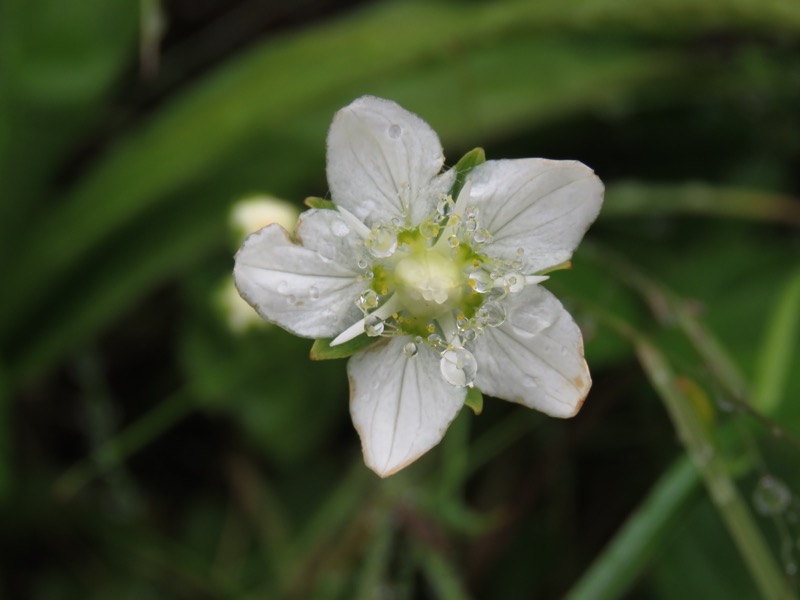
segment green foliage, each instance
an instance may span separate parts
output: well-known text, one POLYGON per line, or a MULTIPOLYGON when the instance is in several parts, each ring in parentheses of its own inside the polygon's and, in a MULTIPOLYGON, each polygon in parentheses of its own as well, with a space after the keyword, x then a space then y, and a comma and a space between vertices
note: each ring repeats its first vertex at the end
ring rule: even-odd
POLYGON ((344 343, 334 346, 329 345, 334 339, 316 339, 310 351, 310 358, 313 360, 325 360, 345 358, 349 357, 358 352, 369 347, 379 341, 381 338, 372 338, 364 334, 344 343))
MULTIPOLYGON (((800 161, 799 4, 782 0, 641 0, 374 2, 335 12, 330 3, 240 3, 206 15, 163 1, 167 37, 159 58, 157 22, 140 31, 140 19, 158 12, 158 2, 86 0, 7 0, 0 4, 0 468, 0 524, 4 533, 0 596, 49 598, 373 598, 388 590, 398 598, 707 598, 796 597, 797 529, 800 370, 795 367, 800 329, 800 210, 797 165, 800 161), (481 143, 491 159, 537 156, 583 160, 607 183, 605 208, 567 270, 554 271, 545 285, 562 299, 582 329, 594 386, 580 417, 562 423, 473 390, 440 447, 408 469, 381 482, 366 471, 348 415, 346 366, 340 360, 376 342, 365 335, 331 349, 328 339, 309 344, 271 326, 232 332, 213 302, 233 263, 226 217, 233 199, 257 190, 326 209, 325 136, 333 112, 363 93, 389 97, 424 117, 440 135, 449 161, 481 143), (783 513, 765 516, 749 506, 759 479, 769 474, 783 480, 795 499, 783 513), (307 21, 311 8, 334 13, 307 21)), ((485 153, 478 147, 458 160, 454 196, 485 153)))

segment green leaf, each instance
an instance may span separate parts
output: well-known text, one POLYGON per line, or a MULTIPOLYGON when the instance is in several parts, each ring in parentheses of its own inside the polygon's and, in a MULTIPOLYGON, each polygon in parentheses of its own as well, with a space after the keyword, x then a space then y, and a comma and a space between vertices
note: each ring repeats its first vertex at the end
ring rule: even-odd
POLYGON ((672 465, 659 479, 646 498, 571 590, 567 596, 567 600, 611 600, 622 597, 628 592, 642 572, 651 562, 658 549, 673 532, 680 515, 686 510, 699 482, 699 475, 691 462, 685 456, 672 465))
POLYGON ((753 398, 756 408, 770 415, 775 414, 781 405, 782 400, 788 401, 789 396, 786 392, 786 383, 792 368, 793 357, 796 357, 796 346, 800 321, 800 271, 796 271, 786 285, 779 297, 767 326, 757 366, 753 398))
POLYGON ((304 200, 304 204, 310 208, 321 209, 336 210, 336 205, 332 201, 317 197, 308 197, 304 200))
POLYGON ((472 409, 475 415, 480 415, 483 409, 483 396, 481 392, 478 388, 472 387, 468 389, 465 401, 465 405, 472 409))
POLYGON ((474 168, 486 161, 484 148, 478 147, 466 153, 455 165, 456 175, 456 179, 450 193, 453 199, 457 199, 458 195, 463 187, 467 177, 474 168))
POLYGON ((363 334, 342 344, 333 347, 329 345, 333 338, 319 339, 315 340, 310 352, 310 358, 313 360, 325 360, 347 358, 379 341, 382 338, 373 338, 363 334))

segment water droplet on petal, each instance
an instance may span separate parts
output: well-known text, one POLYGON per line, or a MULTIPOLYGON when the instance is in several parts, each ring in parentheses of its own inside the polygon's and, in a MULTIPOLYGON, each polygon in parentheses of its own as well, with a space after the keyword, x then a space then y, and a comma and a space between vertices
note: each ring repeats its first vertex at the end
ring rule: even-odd
POLYGON ((478 212, 478 208, 474 206, 467 206, 464 213, 465 219, 471 219, 473 220, 477 218, 478 212))
POLYGON ((518 272, 512 271, 503 275, 503 284, 506 291, 510 293, 515 293, 521 291, 525 285, 525 277, 518 272))
POLYGON ((384 330, 384 321, 378 316, 373 314, 366 317, 364 324, 365 334, 370 337, 376 337, 381 335, 384 330))
POLYGON ((432 333, 427 338, 427 343, 432 347, 437 349, 445 346, 443 339, 438 334, 432 333))
POLYGON ((311 286, 309 289, 309 296, 310 298, 315 300, 319 298, 320 292, 319 294, 319 289, 315 286, 311 286))
POLYGON ((368 261, 364 258, 360 258, 357 262, 357 266, 361 269, 366 269, 368 265, 368 261))
POLYGON ((437 204, 436 211, 440 220, 441 220, 449 216, 452 212, 454 208, 455 204, 451 196, 446 196, 440 200, 437 204))
POLYGON ((476 230, 473 234, 473 242, 477 244, 481 244, 488 243, 492 241, 492 237, 489 231, 485 228, 481 228, 476 230))
POLYGON ((363 292, 356 301, 356 305, 363 310, 367 310, 375 308, 378 306, 378 296, 376 292, 372 289, 368 289, 363 292))
POLYGON ((461 335, 465 342, 470 342, 475 340, 478 332, 473 328, 467 329, 463 331, 461 335))
POLYGON ((289 283, 285 280, 283 280, 278 283, 277 290, 279 293, 284 294, 288 291, 289 283))
POLYGON ((294 295, 288 295, 287 298, 287 302, 290 304, 296 304, 297 302, 297 297, 294 295))
POLYGON ((487 293, 493 288, 493 280, 488 272, 482 269, 476 269, 469 274, 469 283, 473 290, 479 293, 487 293))
POLYGON ((379 227, 372 230, 365 240, 365 246, 372 255, 378 258, 387 258, 393 254, 397 248, 398 242, 396 233, 392 229, 384 227, 379 227))
POLYGON ((392 124, 388 129, 388 134, 391 139, 399 139, 402 133, 402 128, 396 124, 392 124))
POLYGON ((350 228, 344 221, 340 220, 336 220, 331 224, 331 229, 334 235, 338 237, 343 237, 347 236, 350 232, 350 228))
POLYGON ((475 357, 467 349, 460 348, 445 351, 442 355, 440 363, 440 370, 445 380, 452 385, 459 387, 464 387, 472 384, 477 373, 477 363, 475 357))
POLYGON ((458 237, 455 235, 451 235, 448 239, 448 245, 452 248, 456 248, 458 247, 460 243, 458 237))
POLYGON ((464 225, 465 229, 469 232, 473 232, 476 231, 478 225, 477 221, 473 218, 467 218, 465 221, 464 225))
POLYGON ((403 348, 403 351, 406 357, 411 358, 417 355, 418 351, 417 345, 413 342, 406 343, 403 348))
POLYGON ((791 493, 787 486, 781 481, 770 475, 764 475, 760 479, 753 493, 753 502, 756 509, 759 513, 766 516, 770 516, 782 514, 790 504, 792 497, 791 493))
POLYGON ((495 301, 490 300, 485 302, 478 311, 478 315, 482 323, 490 327, 496 327, 501 325, 505 322, 507 314, 503 305, 495 301))
POLYGON ((429 219, 427 219, 421 223, 419 227, 419 231, 421 236, 427 239, 431 239, 438 235, 440 230, 439 226, 429 219))

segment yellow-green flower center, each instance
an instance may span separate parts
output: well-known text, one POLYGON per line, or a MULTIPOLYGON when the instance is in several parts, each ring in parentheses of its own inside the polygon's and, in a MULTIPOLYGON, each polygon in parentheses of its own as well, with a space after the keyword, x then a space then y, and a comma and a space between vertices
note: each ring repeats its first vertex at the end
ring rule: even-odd
POLYGON ((457 307, 460 303, 468 282, 462 261, 454 260, 452 249, 448 247, 428 247, 424 241, 420 240, 412 246, 408 254, 400 255, 393 269, 393 286, 400 298, 405 309, 414 317, 436 318, 443 313, 457 307))

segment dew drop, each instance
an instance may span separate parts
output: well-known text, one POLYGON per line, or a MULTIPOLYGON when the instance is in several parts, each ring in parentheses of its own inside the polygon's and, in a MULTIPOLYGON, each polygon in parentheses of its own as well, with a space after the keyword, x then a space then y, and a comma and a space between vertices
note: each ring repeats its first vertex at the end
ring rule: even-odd
POLYGON ((786 485, 781 481, 771 475, 764 475, 759 480, 753 494, 753 502, 756 509, 760 514, 767 516, 772 516, 782 514, 790 504, 792 497, 791 493, 786 485))
POLYGON ((294 295, 289 295, 285 298, 287 298, 287 302, 290 304, 296 304, 297 302, 297 297, 294 295))
POLYGON ((360 258, 357 262, 357 266, 361 269, 366 269, 368 265, 368 261, 364 258, 360 258))
POLYGON ((503 305, 490 299, 489 301, 485 302, 478 311, 479 318, 484 324, 490 327, 497 327, 501 325, 505 322, 507 314, 503 305))
POLYGON ((478 225, 477 221, 473 218, 467 218, 465 221, 464 225, 465 229, 469 232, 473 232, 477 230, 478 225))
POLYGON ((404 353, 406 357, 411 358, 417 355, 418 351, 417 345, 413 342, 409 342, 404 345, 403 349, 403 353, 404 353))
POLYGON ((283 280, 278 283, 277 290, 279 293, 284 294, 288 291, 289 285, 287 281, 283 280))
POLYGON ((463 331, 461 335, 465 342, 470 342, 475 340, 478 332, 474 328, 470 328, 463 331))
POLYGON ((440 348, 445 346, 443 339, 437 333, 431 333, 427 338, 427 343, 434 348, 440 348))
POLYGON ((399 139, 402 133, 402 128, 396 124, 392 124, 388 129, 388 134, 391 139, 399 139))
POLYGON ((430 239, 434 238, 438 234, 440 230, 439 226, 429 219, 427 219, 420 224, 419 229, 420 234, 423 238, 430 239))
POLYGON ((476 230, 473 234, 473 242, 477 244, 491 243, 492 237, 487 228, 482 228, 476 230))
POLYGON ((506 292, 513 293, 521 291, 525 285, 525 278, 519 272, 513 271, 505 274, 503 277, 503 285, 506 292))
POLYGON ((458 247, 460 243, 458 237, 455 235, 451 235, 448 239, 448 245, 452 248, 456 248, 458 247))
POLYGON ((396 234, 392 229, 384 227, 379 227, 372 230, 365 240, 365 246, 372 255, 378 258, 387 258, 393 254, 397 248, 398 242, 396 234))
POLYGON ((476 269, 469 274, 468 281, 473 290, 479 293, 487 293, 493 288, 493 279, 489 273, 482 269, 476 269))
POLYGON ((384 329, 384 321, 378 316, 373 314, 366 317, 364 323, 364 327, 366 335, 370 337, 375 337, 379 336, 383 333, 384 329))
POLYGON ((448 196, 441 199, 437 204, 436 211, 438 215, 440 220, 450 215, 453 210, 455 205, 452 197, 448 196))
POLYGON ((315 286, 311 286, 309 289, 309 297, 314 300, 318 299, 320 294, 319 289, 315 286))
POLYGON ((440 363, 440 370, 445 380, 452 385, 459 387, 464 387, 472 384, 477 373, 477 363, 475 357, 468 350, 461 348, 448 350, 443 353, 440 363))
POLYGON ((372 289, 368 289, 363 292, 356 301, 356 305, 363 310, 367 310, 375 308, 378 306, 378 296, 376 292, 372 289))
POLYGON ((331 229, 334 235, 338 237, 345 237, 350 233, 350 229, 347 224, 343 221, 339 220, 335 220, 331 225, 331 229))
POLYGON ((464 215, 466 219, 476 219, 478 215, 478 208, 474 206, 468 206, 465 210, 464 215))

